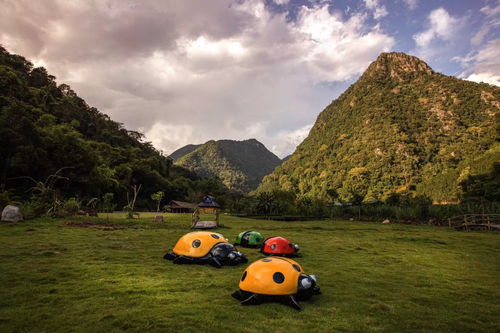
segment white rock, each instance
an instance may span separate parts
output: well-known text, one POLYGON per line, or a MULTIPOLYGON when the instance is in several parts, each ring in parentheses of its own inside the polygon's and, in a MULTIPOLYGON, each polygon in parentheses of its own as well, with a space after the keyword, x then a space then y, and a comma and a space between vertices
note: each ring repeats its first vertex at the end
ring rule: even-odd
POLYGON ((11 205, 8 205, 3 209, 1 217, 1 221, 10 222, 16 222, 23 221, 23 217, 19 208, 19 207, 11 205))
POLYGON ((383 221, 382 224, 390 224, 391 223, 390 220, 387 219, 383 221))

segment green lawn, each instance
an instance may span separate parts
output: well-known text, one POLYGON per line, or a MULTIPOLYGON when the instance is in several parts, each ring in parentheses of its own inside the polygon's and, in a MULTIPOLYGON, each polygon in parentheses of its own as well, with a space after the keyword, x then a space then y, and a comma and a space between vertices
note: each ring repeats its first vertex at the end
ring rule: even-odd
MULTIPOLYGON (((500 327, 500 233, 462 232, 426 226, 386 225, 375 223, 325 221, 311 222, 284 222, 262 221, 222 216, 224 227, 217 230, 232 241, 241 230, 259 230, 264 236, 281 235, 301 245, 302 258, 297 259, 308 274, 316 274, 323 293, 302 304, 304 310, 300 312, 284 305, 271 303, 252 307, 243 307, 229 295, 236 289, 244 266, 216 268, 208 266, 175 265, 162 259, 163 254, 172 247, 180 236, 189 231, 190 215, 165 214, 166 222, 161 225, 153 224, 150 214, 144 213, 139 220, 126 221, 123 214, 101 214, 101 218, 42 219, 20 223, 1 223, 0 228, 0 332, 46 331, 51 332, 94 331, 170 331, 203 332, 208 331, 249 332, 322 332, 329 331, 352 332, 382 331, 401 332, 424 331, 447 332, 469 331, 498 332, 500 327), (116 224, 141 228, 107 230, 66 226, 67 221, 116 224)), ((251 261, 261 257, 255 249, 242 249, 251 261)))

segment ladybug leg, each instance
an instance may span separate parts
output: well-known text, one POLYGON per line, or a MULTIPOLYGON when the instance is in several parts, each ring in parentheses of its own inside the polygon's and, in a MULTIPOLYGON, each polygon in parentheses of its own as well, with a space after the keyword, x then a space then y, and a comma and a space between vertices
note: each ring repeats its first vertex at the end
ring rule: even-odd
POLYGON ((300 305, 293 295, 290 295, 290 296, 286 298, 287 302, 286 304, 287 304, 300 311, 302 309, 300 305))
POLYGON ((253 293, 251 296, 246 299, 241 301, 240 304, 243 305, 256 305, 261 303, 262 301, 258 294, 253 293))
POLYGON ((209 264, 213 266, 213 267, 220 268, 222 267, 222 263, 216 258, 215 257, 211 257, 209 261, 209 264))
POLYGON ((177 258, 178 256, 174 253, 171 251, 170 251, 166 253, 163 258, 167 260, 173 260, 177 258))
POLYGON ((183 256, 177 256, 173 261, 174 264, 190 264, 194 263, 192 258, 187 257, 183 256))

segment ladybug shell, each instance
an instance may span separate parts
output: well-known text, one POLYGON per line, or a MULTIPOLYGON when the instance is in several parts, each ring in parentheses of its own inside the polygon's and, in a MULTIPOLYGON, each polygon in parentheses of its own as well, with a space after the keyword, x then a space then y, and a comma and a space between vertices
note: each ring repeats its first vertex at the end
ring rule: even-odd
POLYGON ((277 257, 268 257, 268 258, 257 260, 247 267, 240 280, 239 287, 241 290, 258 294, 269 295, 292 295, 297 293, 299 276, 303 271, 302 267, 295 261, 287 258, 277 257))
POLYGON ((293 245, 290 241, 285 238, 277 236, 278 237, 271 237, 265 240, 262 248, 262 252, 266 254, 290 255, 296 252, 293 245))
POLYGON ((228 241, 222 234, 211 232, 199 231, 197 232, 193 232, 186 234, 179 239, 173 249, 174 254, 190 257, 197 258, 203 257, 209 253, 213 246, 219 243, 228 243, 228 241))

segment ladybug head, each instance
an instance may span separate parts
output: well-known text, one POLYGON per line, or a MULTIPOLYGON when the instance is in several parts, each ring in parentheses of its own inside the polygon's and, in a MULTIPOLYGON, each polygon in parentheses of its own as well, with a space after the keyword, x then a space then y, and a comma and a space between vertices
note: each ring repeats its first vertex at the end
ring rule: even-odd
POLYGON ((314 295, 315 294, 320 294, 320 289, 318 285, 317 284, 317 279, 315 275, 307 275, 303 273, 301 273, 298 280, 298 288, 297 297, 300 299, 307 299, 314 295))
POLYGON ((236 250, 236 249, 232 244, 228 243, 219 243, 214 246, 210 252, 213 257, 224 263, 228 265, 236 265, 240 263, 245 263, 248 261, 244 254, 236 250))

